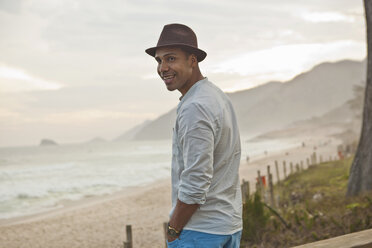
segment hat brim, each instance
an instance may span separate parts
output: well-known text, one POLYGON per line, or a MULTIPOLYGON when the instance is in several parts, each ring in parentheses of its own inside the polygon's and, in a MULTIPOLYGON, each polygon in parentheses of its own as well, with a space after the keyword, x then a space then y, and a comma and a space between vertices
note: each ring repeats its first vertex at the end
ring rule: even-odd
POLYGON ((168 47, 179 47, 183 48, 189 52, 196 55, 198 62, 200 62, 204 60, 207 55, 208 54, 204 51, 198 48, 184 44, 169 44, 165 45, 159 46, 149 48, 145 50, 146 53, 153 57, 155 57, 156 50, 159 48, 168 47))

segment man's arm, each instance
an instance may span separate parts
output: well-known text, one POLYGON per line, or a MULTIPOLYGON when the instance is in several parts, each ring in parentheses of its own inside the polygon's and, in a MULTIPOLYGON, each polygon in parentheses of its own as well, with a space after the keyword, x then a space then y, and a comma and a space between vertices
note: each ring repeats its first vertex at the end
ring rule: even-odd
MULTIPOLYGON (((191 104, 188 108, 179 113, 179 131, 178 135, 179 144, 182 148, 184 168, 180 176, 180 183, 178 186, 178 199, 170 220, 169 225, 178 231, 181 231, 199 207, 206 202, 206 195, 209 189, 213 175, 213 158, 214 140, 213 129, 206 112, 200 104, 191 104)), ((171 237, 168 237, 168 242, 175 239, 171 237)))
MULTIPOLYGON (((177 203, 173 213, 169 222, 169 225, 177 230, 177 231, 181 231, 198 208, 200 204, 187 204, 177 199, 177 203)), ((169 237, 168 235, 168 241, 170 242, 176 239, 177 238, 169 237)))

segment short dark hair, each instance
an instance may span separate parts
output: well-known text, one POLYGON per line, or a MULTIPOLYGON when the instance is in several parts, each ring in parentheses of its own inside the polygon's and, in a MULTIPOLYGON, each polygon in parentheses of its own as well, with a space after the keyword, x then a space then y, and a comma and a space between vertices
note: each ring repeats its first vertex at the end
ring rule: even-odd
POLYGON ((175 45, 173 46, 169 46, 173 48, 178 48, 182 50, 186 55, 186 57, 188 57, 193 54, 197 57, 196 54, 191 50, 193 49, 191 49, 186 46, 179 45, 175 45))
POLYGON ((187 58, 191 56, 192 55, 194 55, 197 59, 197 55, 192 51, 192 49, 187 48, 189 47, 178 46, 185 54, 187 58))
POLYGON ((193 50, 185 46, 177 45, 173 45, 168 47, 174 48, 178 48, 184 52, 186 57, 189 58, 189 56, 194 55, 197 59, 197 56, 193 50))
POLYGON ((196 56, 192 51, 192 50, 186 47, 180 47, 182 51, 183 50, 189 57, 192 53, 193 54, 196 56))

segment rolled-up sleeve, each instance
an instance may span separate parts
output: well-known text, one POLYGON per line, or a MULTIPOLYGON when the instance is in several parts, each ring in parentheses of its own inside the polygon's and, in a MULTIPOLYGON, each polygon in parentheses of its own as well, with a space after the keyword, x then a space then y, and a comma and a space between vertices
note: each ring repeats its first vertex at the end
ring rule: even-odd
POLYGON ((184 165, 184 169, 181 174, 178 195, 178 199, 187 204, 204 204, 206 200, 206 195, 210 186, 213 173, 213 162, 214 140, 213 121, 206 110, 199 104, 192 103, 179 114, 179 121, 178 144, 183 152, 182 156, 184 165))

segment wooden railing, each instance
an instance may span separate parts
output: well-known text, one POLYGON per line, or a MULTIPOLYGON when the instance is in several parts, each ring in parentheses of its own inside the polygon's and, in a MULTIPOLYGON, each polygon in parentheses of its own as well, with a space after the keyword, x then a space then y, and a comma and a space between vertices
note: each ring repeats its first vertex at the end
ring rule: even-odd
POLYGON ((348 234, 328 239, 315 242, 302 245, 294 247, 295 248, 372 248, 372 229, 362 231, 348 234))

